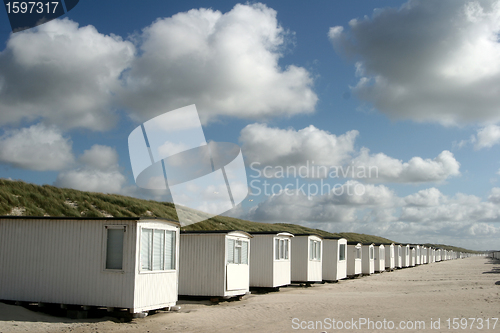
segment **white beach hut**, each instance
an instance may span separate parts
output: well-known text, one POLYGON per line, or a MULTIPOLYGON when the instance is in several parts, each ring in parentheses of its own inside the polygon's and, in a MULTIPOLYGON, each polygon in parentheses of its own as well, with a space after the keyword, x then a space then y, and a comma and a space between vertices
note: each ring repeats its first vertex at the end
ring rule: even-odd
POLYGON ((410 265, 411 267, 415 267, 416 265, 416 248, 414 246, 410 246, 410 265))
POLYGON ((374 245, 373 243, 371 244, 363 244, 362 247, 362 274, 364 275, 368 275, 373 274, 375 270, 374 249, 374 245))
POLYGON ((291 240, 294 235, 287 232, 269 232, 250 232, 253 237, 249 240, 252 250, 250 253, 250 287, 271 288, 278 288, 281 286, 289 285, 291 282, 291 240))
POLYGON ((395 248, 394 246, 395 252, 395 267, 397 268, 401 268, 403 267, 402 262, 402 245, 400 244, 395 244, 395 248))
POLYGON ((323 246, 323 237, 312 234, 295 234, 291 242, 291 265, 292 273, 291 278, 292 282, 322 282, 322 268, 323 246))
POLYGON ((440 262, 442 260, 441 256, 442 252, 441 249, 436 249, 435 254, 435 258, 436 262, 440 262))
POLYGON ((344 238, 324 237, 323 242, 323 257, 322 261, 323 265, 322 272, 324 281, 336 281, 347 278, 347 240, 344 238))
POLYGON ((353 278, 362 275, 362 244, 357 242, 347 242, 347 277, 353 278))
POLYGON ((385 271, 385 255, 386 249, 384 244, 374 244, 374 268, 375 272, 380 272, 378 273, 385 271))
POLYGON ((394 250, 395 246, 394 243, 390 243, 392 244, 386 244, 385 247, 385 269, 389 271, 390 271, 394 270, 395 266, 394 250))
POLYGON ((421 262, 422 264, 426 264, 428 263, 427 260, 427 247, 423 245, 421 247, 421 262))
POLYGON ((435 262, 434 253, 434 248, 430 247, 428 247, 427 253, 428 263, 432 263, 435 262))
POLYGON ((415 249, 415 265, 420 265, 421 263, 421 250, 420 245, 413 245, 415 249))
POLYGON ((402 258, 402 267, 409 267, 410 265, 410 246, 407 244, 401 246, 402 258))
POLYGON ((131 313, 137 313, 173 306, 177 302, 179 223, 165 219, 147 218, 88 218, 5 216, 0 218, 0 299, 7 300, 57 304, 126 309, 131 313))
POLYGON ((194 296, 207 296, 227 298, 244 295, 249 292, 249 278, 250 274, 249 265, 250 241, 251 235, 243 231, 181 231, 180 244, 179 295, 194 296))

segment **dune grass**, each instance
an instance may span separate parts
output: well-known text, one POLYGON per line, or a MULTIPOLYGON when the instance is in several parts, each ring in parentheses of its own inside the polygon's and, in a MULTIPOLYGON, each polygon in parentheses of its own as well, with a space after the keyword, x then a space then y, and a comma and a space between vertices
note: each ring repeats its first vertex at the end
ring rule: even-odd
MULTIPOLYGON (((129 197, 121 195, 80 191, 72 189, 60 188, 48 185, 42 186, 23 182, 4 179, 0 179, 0 215, 47 216, 86 217, 137 217, 142 216, 159 217, 174 220, 178 220, 174 204, 167 202, 160 202, 129 197)), ((323 230, 309 228, 295 224, 283 223, 262 223, 222 216, 216 216, 207 220, 183 227, 184 230, 240 230, 249 232, 264 231, 285 231, 295 234, 311 233, 326 237, 343 237, 350 241, 354 241, 362 243, 393 243, 392 240, 376 236, 354 233, 331 233, 323 230)), ((473 252, 465 249, 443 245, 426 244, 426 246, 438 247, 456 251, 473 252)))

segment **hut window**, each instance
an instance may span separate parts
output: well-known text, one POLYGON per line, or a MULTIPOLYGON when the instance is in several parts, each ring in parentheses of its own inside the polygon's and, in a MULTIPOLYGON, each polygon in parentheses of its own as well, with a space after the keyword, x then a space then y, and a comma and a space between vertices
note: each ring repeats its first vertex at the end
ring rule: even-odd
POLYGON ((345 244, 340 244, 339 251, 339 261, 341 261, 345 260, 345 244))
POLYGON ((371 260, 374 259, 374 251, 373 247, 370 247, 370 253, 369 251, 370 255, 370 258, 371 260))
POLYGON ((289 240, 287 239, 280 239, 276 238, 275 241, 275 259, 278 260, 287 260, 288 258, 289 244, 289 240))
POLYGON ((119 228, 113 227, 110 228, 106 227, 107 234, 106 243, 106 264, 105 268, 115 270, 122 270, 123 260, 123 248, 124 234, 125 228, 121 226, 119 228))
POLYGON ((310 260, 321 260, 321 242, 319 241, 314 240, 310 240, 310 260))
POLYGON ((228 239, 227 246, 228 246, 227 251, 228 263, 241 264, 248 264, 248 242, 240 240, 228 239))
POLYGON ((175 232, 161 229, 147 229, 143 228, 141 238, 141 266, 142 270, 149 271, 170 270, 175 269, 175 232))
POLYGON ((361 259, 362 255, 361 253, 361 249, 362 248, 358 247, 356 249, 356 259, 361 259))

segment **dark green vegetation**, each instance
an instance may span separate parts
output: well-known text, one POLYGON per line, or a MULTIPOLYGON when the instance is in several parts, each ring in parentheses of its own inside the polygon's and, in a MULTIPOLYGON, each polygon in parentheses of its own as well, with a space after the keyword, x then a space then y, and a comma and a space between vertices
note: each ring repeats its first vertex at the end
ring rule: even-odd
MULTIPOLYGON (((158 217, 177 220, 176 210, 172 203, 139 199, 120 195, 86 192, 70 189, 65 189, 47 185, 40 186, 19 181, 13 181, 5 179, 0 179, 0 215, 49 216, 88 217, 126 217, 145 216, 158 217)), ((309 233, 317 234, 326 237, 343 237, 350 241, 355 241, 363 243, 392 243, 393 241, 377 236, 353 233, 332 233, 318 229, 313 229, 294 224, 278 223, 261 223, 221 216, 217 216, 204 221, 184 227, 185 230, 241 230, 250 232, 257 231, 287 231, 294 234, 309 233)), ((451 250, 466 252, 472 251, 449 246, 426 244, 426 246, 439 247, 451 250)))

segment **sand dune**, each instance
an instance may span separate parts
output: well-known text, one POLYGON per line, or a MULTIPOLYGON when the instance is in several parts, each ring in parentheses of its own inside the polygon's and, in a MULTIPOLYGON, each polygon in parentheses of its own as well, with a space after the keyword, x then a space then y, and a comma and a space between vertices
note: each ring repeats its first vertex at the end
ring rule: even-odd
MULTIPOLYGON (((496 318, 500 318, 500 262, 482 257, 476 257, 429 264, 352 280, 345 280, 335 284, 315 285, 309 288, 287 287, 276 293, 249 295, 242 301, 220 303, 216 305, 200 302, 179 301, 182 308, 181 312, 160 313, 141 319, 135 319, 130 323, 118 323, 109 318, 90 320, 73 320, 35 313, 21 307, 0 303, 0 333, 17 332, 179 332, 228 332, 238 330, 242 332, 295 332, 299 331, 318 332, 403 332, 449 332, 464 331, 475 332, 492 331, 496 318), (453 329, 453 317, 459 325, 467 324, 467 329, 453 329), (340 327, 340 320, 344 329, 334 329, 329 326, 340 327), (440 328, 431 328, 431 320, 434 327, 440 322, 440 328), (355 327, 345 330, 346 325, 355 327), (398 329, 401 324, 407 329, 398 329), (394 329, 389 329, 393 323, 394 329)), ((500 331, 500 321, 494 329, 500 331)))

